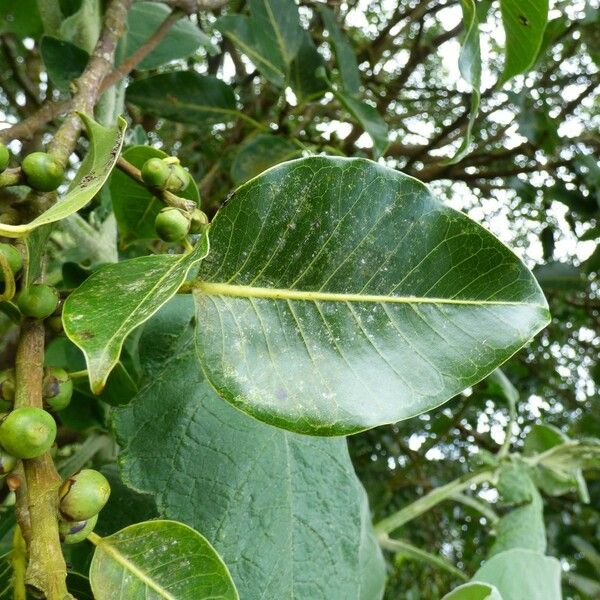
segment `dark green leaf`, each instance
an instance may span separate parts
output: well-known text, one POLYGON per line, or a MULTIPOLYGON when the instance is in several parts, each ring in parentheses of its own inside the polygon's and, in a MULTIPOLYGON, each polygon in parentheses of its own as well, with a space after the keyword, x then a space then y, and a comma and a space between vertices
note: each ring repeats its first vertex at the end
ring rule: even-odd
POLYGON ((238 600, 239 596, 227 568, 209 542, 196 531, 178 522, 157 520, 134 524, 108 537, 95 539, 96 548, 90 569, 90 583, 96 600, 138 600, 142 598, 150 598, 170 600, 238 600))
MULTIPOLYGON (((143 70, 154 69, 171 61, 188 57, 192 54, 201 46, 212 46, 209 38, 201 30, 188 19, 181 19, 174 25, 162 39, 158 46, 139 63, 136 68, 143 70)), ((127 26, 127 33, 122 42, 123 47, 121 53, 124 58, 128 57, 141 47, 151 35, 155 32, 171 11, 166 5, 151 2, 135 2, 128 13, 127 26)))
POLYGON ((103 267, 91 276, 66 299, 63 310, 63 321, 65 333, 85 353, 91 390, 97 394, 101 392, 112 369, 117 364, 123 343, 128 334, 149 318, 174 295, 185 279, 190 268, 207 255, 209 248, 207 235, 203 235, 192 252, 180 255, 162 255, 146 256, 103 267))
POLYGON ((318 70, 325 67, 324 59, 318 51, 309 33, 303 30, 302 43, 295 58, 290 67, 290 84, 300 103, 310 101, 319 98, 329 89, 326 81, 317 75, 318 70))
POLYGON ((231 166, 231 176, 234 183, 238 185, 247 181, 270 167, 295 157, 301 153, 300 148, 288 139, 268 134, 259 134, 244 144, 239 150, 231 166))
POLYGON ((388 127, 381 115, 378 113, 376 108, 363 101, 337 91, 333 91, 335 96, 346 109, 358 122, 372 140, 374 149, 374 155, 376 159, 384 154, 389 144, 388 135, 388 127))
POLYGON ((79 77, 85 68, 89 59, 88 53, 75 45, 51 36, 46 35, 42 37, 40 44, 40 52, 49 77, 57 88, 63 91, 68 91, 70 87, 70 83, 79 77))
POLYGON ((354 600, 375 600, 382 597, 384 578, 383 562, 371 528, 366 497, 349 460, 345 440, 308 437, 269 427, 239 412, 219 398, 198 371, 189 322, 193 314, 191 303, 179 298, 148 323, 140 346, 149 348, 146 363, 150 381, 129 407, 115 411, 114 425, 125 449, 120 461, 126 483, 154 495, 161 515, 182 520, 203 532, 228 563, 242 598, 276 598, 280 600, 312 600, 319 598, 354 600))
POLYGON ((335 54, 343 90, 348 94, 355 96, 359 93, 361 85, 361 80, 355 53, 349 41, 344 34, 337 23, 332 10, 323 4, 318 4, 317 7, 321 15, 324 26, 328 30, 330 40, 335 54))
POLYGON ((0 5, 0 33, 4 33, 9 32, 14 33, 21 38, 29 37, 36 38, 42 33, 43 27, 39 12, 37 5, 37 0, 4 0, 0 5))
POLYGON ((564 291, 583 290, 588 287, 588 283, 583 273, 579 267, 566 263, 553 261, 545 264, 536 266, 533 271, 536 278, 544 290, 555 291, 564 291))
POLYGON ((216 216, 211 229, 211 252, 201 266, 196 292, 198 358, 207 376, 222 397, 261 420, 300 432, 324 435, 341 435, 408 418, 437 406, 487 375, 548 322, 547 304, 535 279, 519 259, 482 227, 436 200, 423 183, 367 160, 312 157, 279 165, 240 187, 216 216))
MULTIPOLYGON (((110 191, 114 213, 125 245, 135 240, 144 239, 156 239, 156 232, 154 226, 156 217, 164 204, 143 186, 134 181, 117 168, 111 175, 110 184, 110 191)), ((123 157, 140 170, 148 159, 156 157, 163 158, 167 156, 165 152, 147 145, 131 146, 123 152, 123 157)), ((177 195, 200 204, 200 197, 195 183, 191 177, 188 186, 177 195)))
POLYGON ((202 127, 216 123, 226 122, 236 118, 238 114, 234 95, 232 90, 228 85, 218 78, 187 71, 180 71, 156 75, 136 81, 127 88, 127 100, 141 108, 147 113, 172 120, 202 127))
POLYGON ((549 4, 548 0, 529 0, 525 3, 521 0, 500 0, 503 23, 506 37, 506 55, 504 68, 501 80, 505 82, 514 76, 528 70, 535 60, 541 45, 548 17, 549 4))

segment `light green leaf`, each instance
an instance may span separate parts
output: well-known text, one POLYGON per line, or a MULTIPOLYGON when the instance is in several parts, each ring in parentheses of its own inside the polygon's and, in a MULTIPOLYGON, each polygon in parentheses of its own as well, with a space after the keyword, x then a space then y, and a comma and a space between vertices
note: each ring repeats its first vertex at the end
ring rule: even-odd
POLYGON ((489 584, 478 582, 470 582, 456 588, 444 596, 442 600, 503 600, 502 596, 494 586, 489 584))
POLYGON ((65 333, 85 354, 91 390, 98 395, 103 389, 109 374, 118 361, 123 343, 128 334, 149 318, 177 292, 191 267, 206 256, 209 250, 208 238, 206 234, 201 237, 193 251, 182 255, 157 255, 140 257, 101 268, 91 276, 66 299, 63 310, 63 321, 65 333))
POLYGON ((353 470, 344 440, 302 436, 271 427, 254 420, 218 398, 198 369, 190 322, 193 317, 193 305, 189 297, 178 296, 146 324, 140 345, 142 362, 148 375, 147 384, 129 406, 114 412, 114 426, 123 448, 120 464, 126 484, 154 495, 161 516, 180 519, 203 533, 228 564, 241 597, 286 600, 342 599, 347 600, 376 600, 382 597, 385 576, 383 559, 372 531, 366 495, 353 470))
POLYGON ((389 144, 388 135, 388 128, 383 118, 378 112, 376 108, 361 100, 332 89, 335 96, 351 115, 355 118, 372 140, 374 148, 374 154, 375 158, 381 157, 385 152, 389 144))
MULTIPOLYGON (((182 59, 191 55, 201 46, 212 47, 209 37, 197 26, 188 19, 180 19, 167 33, 156 48, 137 65, 136 69, 144 70, 153 69, 177 59, 182 59)), ((128 12, 127 25, 127 32, 122 42, 121 56, 125 58, 129 56, 139 49, 158 28, 171 11, 169 7, 162 4, 144 1, 134 3, 128 12)))
POLYGON ((270 167, 295 157, 301 153, 301 149, 288 139, 268 134, 260 134, 246 142, 241 148, 236 155, 231 167, 231 177, 236 185, 243 183, 270 167))
POLYGON ((501 0, 500 4, 506 39, 506 55, 504 68, 501 79, 502 84, 514 76, 527 71, 536 59, 542 42, 548 18, 549 0, 501 0))
POLYGON ((95 600, 137 600, 141 598, 173 600, 240 600, 227 568, 215 550, 203 536, 186 525, 174 521, 156 520, 132 525, 106 538, 95 536, 91 539, 96 546, 90 569, 90 581, 95 600))
POLYGON ((141 108, 148 113, 175 121, 200 126, 204 126, 229 121, 239 116, 233 92, 229 86, 218 78, 187 71, 157 74, 134 82, 127 88, 127 100, 141 108))
POLYGON ((515 255, 481 226, 436 200, 425 185, 410 177, 367 160, 313 157, 280 164, 240 187, 215 218, 211 229, 211 253, 201 266, 196 286, 198 354, 202 369, 221 396, 252 415, 271 424, 308 434, 341 435, 408 418, 437 406, 483 378, 513 354, 548 322, 547 304, 533 276, 515 255))
POLYGON ((340 28, 331 9, 323 4, 318 4, 317 7, 321 15, 324 26, 328 30, 330 40, 335 54, 343 90, 348 94, 354 96, 359 93, 361 85, 361 80, 355 53, 348 40, 340 28))
POLYGON ((474 0, 461 0, 461 4, 466 33, 463 40, 458 62, 461 75, 466 82, 471 86, 472 90, 469 118, 464 139, 453 158, 447 164, 454 164, 460 161, 467 153, 471 144, 473 127, 477 117, 480 101, 481 75, 481 53, 480 48, 479 25, 476 8, 474 0))
MULTIPOLYGON (((154 227, 155 219, 159 212, 164 206, 163 202, 154 196, 146 187, 141 185, 116 168, 110 177, 110 192, 113 209, 119 228, 123 244, 126 245, 134 240, 145 239, 156 239, 156 232, 154 227)), ((168 155, 161 150, 145 145, 138 145, 126 149, 123 153, 123 157, 137 168, 141 169, 144 163, 152 157, 164 158, 168 155)), ((178 194, 181 197, 192 200, 197 204, 201 202, 195 182, 190 177, 190 181, 185 189, 178 194)))
POLYGON ((66 195, 30 223, 18 225, 0 224, 0 235, 12 238, 22 237, 40 226, 49 224, 65 218, 83 208, 100 190, 114 166, 121 150, 126 123, 121 117, 116 127, 110 128, 103 127, 82 113, 81 117, 85 125, 90 141, 90 147, 66 195))
POLYGON ((60 27, 60 38, 73 43, 87 52, 91 54, 99 37, 102 24, 102 8, 100 0, 87 0, 80 3, 79 9, 64 20, 60 27))
POLYGON ((552 557, 547 557, 531 550, 519 549, 513 549, 496 555, 486 562, 473 576, 473 581, 482 582, 494 585, 504 600, 561 600, 561 569, 560 562, 552 557))

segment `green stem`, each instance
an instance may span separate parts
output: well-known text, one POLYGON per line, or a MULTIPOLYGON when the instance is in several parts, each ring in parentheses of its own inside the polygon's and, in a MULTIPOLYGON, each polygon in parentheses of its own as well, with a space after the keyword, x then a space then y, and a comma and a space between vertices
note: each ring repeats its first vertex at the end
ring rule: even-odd
POLYGON ((499 521, 499 517, 490 506, 483 502, 482 502, 475 498, 462 493, 456 493, 451 496, 451 499, 477 511, 483 515, 493 525, 499 521))
POLYGON ((375 525, 375 531, 379 534, 388 534, 432 508, 444 500, 472 485, 475 485, 492 479, 495 469, 491 467, 472 473, 468 473, 445 485, 435 489, 411 504, 401 509, 395 513, 384 519, 375 525))
POLYGON ((23 176, 21 168, 11 168, 7 169, 0 174, 0 187, 5 187, 17 185, 23 183, 23 176))
POLYGON ((69 373, 69 377, 73 380, 78 379, 83 379, 88 377, 88 371, 89 370, 86 369, 82 370, 69 373))
POLYGON ((381 547, 392 552, 398 553, 413 559, 427 563, 446 571, 462 581, 468 581, 469 577, 453 565, 442 558, 419 548, 405 541, 401 540, 392 539, 387 536, 381 536, 380 541, 381 547))

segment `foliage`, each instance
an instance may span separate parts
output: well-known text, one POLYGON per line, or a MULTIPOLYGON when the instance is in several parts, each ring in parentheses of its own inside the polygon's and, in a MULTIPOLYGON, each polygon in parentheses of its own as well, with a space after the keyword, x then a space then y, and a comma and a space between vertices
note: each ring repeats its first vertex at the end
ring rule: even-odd
POLYGON ((582 1, 444 0, 308 2, 292 0, 26 1, 0 5, 0 211, 0 404, 3 441, 0 522, 0 598, 26 599, 29 589, 47 598, 251 598, 304 599, 591 600, 600 591, 600 416, 599 313, 600 227, 599 12, 582 1), (37 414, 53 433, 38 442, 29 419, 17 432, 12 422, 24 411, 37 414), (47 376, 57 372, 69 398, 54 403, 47 376), (41 290, 52 300, 33 310, 27 300, 41 290))

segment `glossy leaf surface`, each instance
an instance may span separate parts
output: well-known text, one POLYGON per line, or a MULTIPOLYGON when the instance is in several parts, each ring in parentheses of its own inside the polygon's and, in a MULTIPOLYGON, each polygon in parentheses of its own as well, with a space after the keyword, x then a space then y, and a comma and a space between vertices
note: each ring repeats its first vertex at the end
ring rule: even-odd
POLYGON ((239 597, 227 568, 214 549, 202 535, 185 525, 174 521, 156 520, 132 525, 108 537, 95 539, 96 548, 90 569, 90 583, 96 600, 138 600, 142 598, 149 600, 238 600, 239 597))
POLYGON ((313 600, 317 598, 338 598, 346 600, 375 600, 383 595, 384 565, 372 531, 365 493, 353 471, 344 440, 309 437, 287 432, 258 422, 220 400, 198 370, 190 323, 193 313, 190 298, 177 297, 146 325, 140 346, 145 350, 142 357, 149 381, 130 405, 115 412, 114 425, 125 450, 120 459, 125 482, 154 496, 161 516, 180 519, 203 533, 215 547, 229 567, 242 598, 276 598, 280 600, 313 600))
POLYGON ((90 147, 66 195, 30 223, 18 225, 0 224, 0 235, 13 238, 20 237, 41 226, 58 221, 80 210, 97 194, 108 177, 116 162, 123 142, 123 137, 126 125, 124 119, 119 118, 117 126, 110 128, 103 127, 85 115, 81 115, 90 140, 90 147))
POLYGON ((206 256, 209 249, 207 236, 203 234, 193 251, 186 254, 145 256, 106 266, 98 270, 68 297, 63 307, 63 321, 65 333, 85 354, 91 389, 96 394, 101 392, 111 371, 117 363, 124 340, 131 331, 149 318, 176 293, 191 267, 206 256))
POLYGON ((533 276, 511 251, 468 217, 440 204, 420 181, 365 160, 315 157, 285 163, 242 185, 216 217, 211 228, 211 253, 202 264, 196 286, 198 358, 209 380, 221 396, 260 420, 296 431, 322 435, 340 435, 407 418, 438 406, 469 385, 481 380, 531 338, 548 320, 547 304, 533 276))

